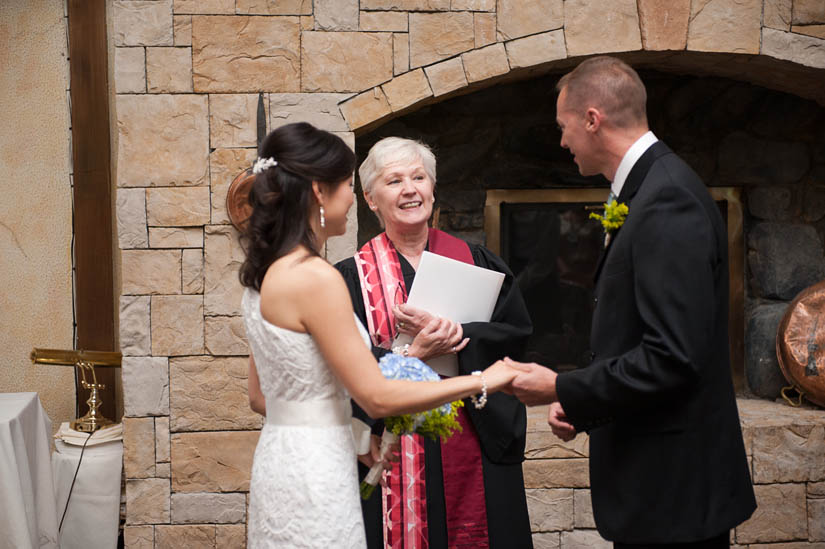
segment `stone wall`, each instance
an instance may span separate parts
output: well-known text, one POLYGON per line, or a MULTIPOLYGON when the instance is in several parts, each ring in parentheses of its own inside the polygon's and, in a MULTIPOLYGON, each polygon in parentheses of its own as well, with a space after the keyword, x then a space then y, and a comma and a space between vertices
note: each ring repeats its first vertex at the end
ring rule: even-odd
MULTIPOLYGON (((239 312, 241 290, 236 277, 241 256, 235 231, 228 222, 224 204, 228 183, 255 158, 255 116, 258 93, 263 91, 270 128, 302 119, 339 134, 354 147, 354 136, 422 106, 510 79, 525 79, 571 67, 576 57, 605 52, 628 52, 629 58, 660 68, 721 74, 786 90, 825 103, 820 77, 825 69, 825 15, 818 0, 622 0, 608 3, 595 0, 350 0, 118 0, 110 3, 113 26, 117 130, 117 222, 122 264, 121 341, 123 355, 127 547, 243 547, 249 470, 261 420, 248 410, 245 396, 246 348, 239 312)), ((327 257, 332 261, 354 252, 357 231, 354 213, 348 234, 330 242, 327 257)))

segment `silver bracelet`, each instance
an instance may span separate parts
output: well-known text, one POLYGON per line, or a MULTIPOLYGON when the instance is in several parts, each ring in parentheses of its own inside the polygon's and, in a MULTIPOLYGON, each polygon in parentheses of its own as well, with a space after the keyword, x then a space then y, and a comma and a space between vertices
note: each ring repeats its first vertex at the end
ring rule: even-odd
POLYGON ((409 356, 409 350, 410 344, 406 344, 402 346, 397 346, 392 348, 391 351, 396 354, 400 354, 404 356, 409 356))
POLYGON ((477 399, 475 395, 471 395, 470 399, 476 409, 482 409, 486 405, 487 401, 487 384, 485 379, 481 371, 476 370, 476 371, 471 372, 471 375, 480 377, 482 383, 481 396, 477 399))

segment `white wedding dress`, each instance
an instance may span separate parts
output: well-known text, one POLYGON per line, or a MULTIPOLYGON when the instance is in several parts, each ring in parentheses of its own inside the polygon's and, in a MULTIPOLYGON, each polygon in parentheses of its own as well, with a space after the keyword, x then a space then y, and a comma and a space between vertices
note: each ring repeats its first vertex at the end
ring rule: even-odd
MULTIPOLYGON (((246 288, 243 298, 242 307, 249 344, 255 360, 261 388, 266 400, 267 417, 256 448, 251 478, 248 526, 248 547, 253 549, 272 548, 365 548, 366 542, 359 498, 356 457, 351 426, 351 406, 348 393, 325 362, 311 335, 275 326, 261 317, 259 292, 246 288)), ((361 334, 369 339, 360 325, 361 334)))

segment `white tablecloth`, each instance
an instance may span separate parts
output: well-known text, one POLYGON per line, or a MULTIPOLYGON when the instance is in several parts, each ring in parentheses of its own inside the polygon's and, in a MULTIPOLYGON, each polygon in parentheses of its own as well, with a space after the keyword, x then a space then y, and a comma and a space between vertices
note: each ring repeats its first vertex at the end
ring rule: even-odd
POLYGON ((0 549, 57 548, 58 524, 50 459, 51 422, 41 405, 37 393, 0 393, 0 549))
POLYGON ((78 470, 81 447, 67 444, 57 439, 52 457, 58 514, 62 515, 74 475, 78 471, 60 536, 60 549, 114 549, 117 543, 120 503, 123 441, 114 441, 86 447, 78 470))

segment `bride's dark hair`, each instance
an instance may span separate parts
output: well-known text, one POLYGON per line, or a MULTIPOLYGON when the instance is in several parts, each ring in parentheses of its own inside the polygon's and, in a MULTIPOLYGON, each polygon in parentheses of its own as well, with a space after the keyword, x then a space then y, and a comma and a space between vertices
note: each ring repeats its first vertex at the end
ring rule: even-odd
POLYGON ((313 198, 312 181, 328 186, 331 191, 350 177, 355 170, 355 155, 342 139, 331 133, 318 129, 307 123, 296 123, 283 126, 271 132, 262 142, 259 153, 260 158, 271 158, 278 163, 257 174, 248 198, 252 211, 240 240, 247 256, 239 271, 241 285, 259 290, 266 271, 272 263, 302 244, 311 255, 317 256, 315 237, 310 225, 309 217, 313 198))

